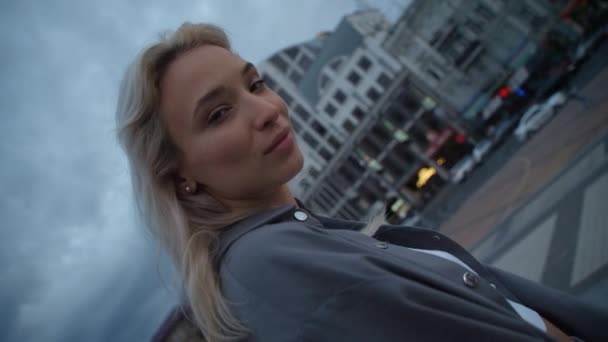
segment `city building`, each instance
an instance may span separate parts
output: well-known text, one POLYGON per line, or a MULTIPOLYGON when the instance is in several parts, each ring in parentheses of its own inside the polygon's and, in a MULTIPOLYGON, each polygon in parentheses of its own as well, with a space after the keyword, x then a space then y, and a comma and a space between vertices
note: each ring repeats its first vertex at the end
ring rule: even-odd
POLYGON ((380 47, 380 43, 385 39, 390 24, 379 10, 361 10, 345 17, 334 31, 322 33, 313 40, 286 48, 273 55, 258 66, 269 86, 285 99, 291 111, 291 120, 298 137, 305 160, 303 171, 290 182, 290 187, 296 196, 307 199, 319 184, 322 171, 339 156, 350 149, 345 144, 365 119, 372 108, 401 69, 400 63, 380 47))
POLYGON ((465 136, 465 130, 450 120, 448 113, 420 88, 415 74, 404 68, 400 62, 383 48, 382 43, 387 39, 391 25, 378 10, 362 10, 345 17, 333 32, 324 34, 321 46, 305 69, 298 68, 302 51, 311 43, 305 43, 283 50, 262 64, 265 77, 271 77, 271 86, 287 99, 302 148, 307 150, 305 168, 290 185, 296 195, 318 213, 351 219, 365 219, 389 202, 401 220, 405 218, 410 208, 420 207, 450 179, 449 168, 471 148, 465 136), (306 109, 307 116, 302 117, 294 103, 306 109), (294 70, 299 72, 297 78, 289 77, 294 70))
POLYGON ((450 180, 449 167, 456 163, 462 156, 471 150, 462 130, 445 117, 445 111, 430 97, 421 92, 408 73, 402 72, 397 76, 344 144, 346 148, 326 167, 313 191, 304 197, 305 203, 318 213, 346 219, 367 219, 387 204, 389 211, 394 212, 393 222, 398 222, 411 214, 410 210, 421 207, 450 180))
MULTIPOLYGON (((466 126, 473 129, 480 127, 495 111, 482 111, 511 76, 525 66, 526 61, 537 51, 547 33, 559 24, 559 12, 565 1, 530 0, 522 1, 490 0, 439 0, 435 1, 413 1, 392 29, 383 46, 418 78, 418 84, 424 92, 431 95, 466 126)), ((495 108, 501 103, 494 103, 495 108)))

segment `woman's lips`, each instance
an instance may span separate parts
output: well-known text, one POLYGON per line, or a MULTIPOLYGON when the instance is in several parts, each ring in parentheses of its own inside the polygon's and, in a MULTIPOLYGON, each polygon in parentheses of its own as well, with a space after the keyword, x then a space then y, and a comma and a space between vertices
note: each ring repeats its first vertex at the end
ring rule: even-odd
POLYGON ((291 131, 288 129, 286 129, 286 133, 279 134, 278 141, 273 144, 267 151, 265 154, 269 154, 273 152, 283 151, 291 149, 293 145, 293 139, 291 131))

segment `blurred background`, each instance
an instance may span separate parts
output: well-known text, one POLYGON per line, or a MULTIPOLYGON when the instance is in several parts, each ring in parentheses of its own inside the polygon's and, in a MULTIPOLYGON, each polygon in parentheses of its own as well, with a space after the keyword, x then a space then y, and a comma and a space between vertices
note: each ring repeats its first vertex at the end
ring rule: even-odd
POLYGON ((175 28, 184 21, 212 22, 226 29, 238 54, 258 65, 268 85, 286 100, 305 160, 304 170, 289 183, 293 193, 317 214, 362 221, 383 210, 389 223, 425 227, 446 233, 481 260, 608 308, 608 108, 608 53, 607 0, 408 0, 224 1, 6 1, 0 5, 2 131, 0 145, 2 167, 0 209, 3 221, 0 238, 0 341, 148 341, 178 299, 179 286, 170 262, 134 217, 126 162, 114 139, 114 112, 119 81, 128 62, 162 31, 175 28))

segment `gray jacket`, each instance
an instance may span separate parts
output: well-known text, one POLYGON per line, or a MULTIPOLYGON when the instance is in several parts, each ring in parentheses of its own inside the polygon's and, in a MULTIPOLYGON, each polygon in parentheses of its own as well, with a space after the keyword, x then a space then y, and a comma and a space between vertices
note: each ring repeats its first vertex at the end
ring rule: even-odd
POLYGON ((223 233, 217 245, 216 264, 219 269, 223 290, 233 312, 253 333, 247 341, 483 341, 552 341, 550 337, 521 318, 508 303, 506 299, 526 305, 555 324, 568 334, 587 341, 608 341, 606 313, 582 303, 573 297, 500 270, 482 265, 460 246, 448 238, 434 231, 400 226, 384 225, 373 238, 357 232, 366 223, 333 219, 315 215, 301 206, 286 206, 253 215, 233 225, 223 233), (436 256, 414 251, 409 248, 446 251, 464 262, 476 272, 472 273, 460 265, 436 256))

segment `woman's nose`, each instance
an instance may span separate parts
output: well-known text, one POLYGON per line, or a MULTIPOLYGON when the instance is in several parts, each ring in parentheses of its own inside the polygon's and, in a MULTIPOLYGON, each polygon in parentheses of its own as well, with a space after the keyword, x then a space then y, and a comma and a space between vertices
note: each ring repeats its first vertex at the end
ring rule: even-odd
POLYGON ((266 128, 275 124, 280 115, 280 106, 271 99, 267 98, 257 97, 252 105, 252 109, 255 122, 254 124, 257 130, 262 130, 266 128))

